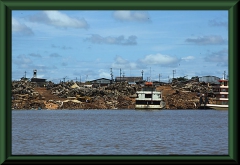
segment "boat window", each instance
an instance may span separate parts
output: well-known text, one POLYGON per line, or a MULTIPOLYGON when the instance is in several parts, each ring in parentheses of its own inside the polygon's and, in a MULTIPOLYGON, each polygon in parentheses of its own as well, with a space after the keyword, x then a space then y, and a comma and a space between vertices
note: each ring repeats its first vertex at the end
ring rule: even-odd
POLYGON ((228 84, 226 80, 224 83, 224 86, 228 86, 228 84))
POLYGON ((144 105, 145 104, 146 106, 147 102, 147 101, 140 100, 136 100, 136 104, 143 104, 144 105))
POLYGON ((160 105, 160 101, 153 101, 153 103, 151 104, 156 105, 160 105))
POLYGON ((136 104, 139 105, 150 105, 148 104, 156 105, 160 105, 160 101, 146 101, 140 100, 136 100, 136 104))
POLYGON ((152 98, 152 94, 145 94, 145 98, 152 98))

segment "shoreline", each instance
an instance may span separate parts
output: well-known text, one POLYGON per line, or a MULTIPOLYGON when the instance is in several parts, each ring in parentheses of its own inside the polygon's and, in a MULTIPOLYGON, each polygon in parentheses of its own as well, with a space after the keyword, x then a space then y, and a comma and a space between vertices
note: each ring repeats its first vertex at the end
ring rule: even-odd
MULTIPOLYGON (((93 88, 88 88, 81 86, 79 86, 75 83, 51 84, 44 87, 40 87, 33 83, 25 81, 21 81, 17 82, 12 82, 12 102, 11 106, 13 110, 24 109, 30 110, 39 108, 41 109, 56 110, 67 109, 71 110, 78 109, 111 109, 109 110, 118 109, 131 109, 135 110, 135 105, 136 91, 139 91, 141 89, 141 85, 131 85, 126 82, 122 82, 101 87, 93 88)), ((199 93, 206 93, 206 91, 209 91, 209 87, 206 83, 192 82, 186 82, 181 84, 179 83, 166 84, 157 86, 157 91, 161 91, 163 96, 163 101, 165 101, 166 105, 164 109, 199 109, 200 106, 199 101, 199 93)), ((213 99, 209 98, 209 102, 211 103, 213 99)))
MULTIPOLYGON (((179 110, 186 110, 190 111, 195 110, 215 110, 213 109, 140 109, 142 110, 136 109, 39 109, 41 110, 37 109, 11 109, 13 112, 13 110, 18 111, 31 111, 29 110, 40 111, 42 110, 47 111, 60 111, 64 110, 75 111, 81 111, 94 110, 98 111, 101 110, 105 110, 114 111, 118 110, 125 111, 123 110, 138 111, 161 111, 165 110, 170 111, 174 110, 173 111, 177 110, 181 111, 179 110)), ((226 110, 219 110, 222 111, 228 111, 226 110)), ((217 111, 219 111, 218 109, 217 111)))

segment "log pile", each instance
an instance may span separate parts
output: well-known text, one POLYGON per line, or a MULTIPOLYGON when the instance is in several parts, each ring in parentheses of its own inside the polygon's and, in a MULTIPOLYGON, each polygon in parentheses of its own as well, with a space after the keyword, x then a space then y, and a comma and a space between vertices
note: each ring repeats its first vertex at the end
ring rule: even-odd
MULTIPOLYGON (((36 84, 28 81, 13 81, 12 84, 12 109, 39 109, 37 108, 46 109, 135 109, 135 99, 136 91, 141 89, 141 85, 131 85, 126 82, 115 83, 104 87, 96 86, 97 87, 91 86, 87 87, 82 85, 82 84, 71 82, 56 84, 50 82, 45 86, 47 87, 37 88, 36 84)), ((174 82, 171 84, 163 84, 156 89, 163 92, 163 98, 166 103, 166 109, 194 109, 198 108, 199 97, 199 93, 207 93, 211 92, 211 88, 208 84, 191 81, 187 82, 174 82)), ((211 97, 209 100, 211 101, 211 97)))

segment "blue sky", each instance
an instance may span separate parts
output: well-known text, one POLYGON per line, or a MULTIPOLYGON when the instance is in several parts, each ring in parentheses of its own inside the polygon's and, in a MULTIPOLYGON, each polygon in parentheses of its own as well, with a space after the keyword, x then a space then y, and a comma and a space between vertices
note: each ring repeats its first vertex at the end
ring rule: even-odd
POLYGON ((213 76, 222 77, 225 70, 228 74, 228 10, 204 10, 200 11, 192 10, 171 10, 117 11, 105 10, 99 11, 71 10, 67 11, 63 10, 54 11, 46 10, 12 10, 12 80, 18 80, 25 75, 26 70, 26 78, 32 78, 33 74, 33 70, 37 69, 37 77, 46 79, 57 83, 64 80, 66 81, 75 80, 84 82, 100 78, 111 78, 110 72, 112 67, 113 78, 120 76, 120 68, 121 70, 121 76, 129 77, 136 76, 141 77, 143 72, 143 76, 145 80, 159 80, 160 74, 160 81, 166 82, 173 77, 181 77, 185 76, 189 78, 196 76, 213 76))

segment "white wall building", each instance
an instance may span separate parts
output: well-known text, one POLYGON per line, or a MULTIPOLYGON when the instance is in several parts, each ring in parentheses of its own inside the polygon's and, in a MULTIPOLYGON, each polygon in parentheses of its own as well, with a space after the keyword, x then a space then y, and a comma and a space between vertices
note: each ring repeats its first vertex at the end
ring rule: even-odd
POLYGON ((220 78, 215 76, 201 76, 203 77, 199 77, 199 82, 202 82, 214 84, 221 84, 219 82, 220 78))

